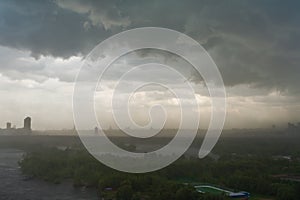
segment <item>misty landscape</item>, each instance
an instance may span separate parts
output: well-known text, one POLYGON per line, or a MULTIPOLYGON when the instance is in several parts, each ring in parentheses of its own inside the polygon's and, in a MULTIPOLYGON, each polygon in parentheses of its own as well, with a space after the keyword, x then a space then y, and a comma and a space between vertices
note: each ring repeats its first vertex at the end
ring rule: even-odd
MULTIPOLYGON (((299 194, 300 178, 299 174, 300 166, 300 158, 299 127, 290 125, 283 129, 239 129, 223 130, 222 135, 214 149, 205 159, 200 160, 196 157, 206 130, 199 130, 196 138, 190 148, 174 163, 159 171, 143 174, 130 174, 113 170, 97 161, 86 150, 77 135, 75 130, 39 131, 32 130, 28 132, 10 133, 3 134, 3 128, 0 138, 1 179, 7 183, 1 186, 1 199, 23 199, 25 193, 26 199, 159 199, 231 199, 222 192, 215 192, 204 194, 200 193, 199 185, 207 185, 228 190, 235 193, 248 191, 250 199, 297 199, 299 194)), ((137 139, 124 136, 122 130, 105 130, 110 140, 120 147, 132 152, 140 152, 153 151, 162 147, 172 139, 173 130, 162 130, 159 135, 149 139, 137 139)), ((95 134, 94 130, 86 131, 95 134)))
POLYGON ((227 200, 231 199, 248 200, 300 200, 300 192, 300 3, 296 1, 262 0, 237 0, 223 1, 209 0, 192 1, 166 0, 140 1, 118 0, 109 1, 85 0, 48 0, 44 1, 30 0, 0 0, 0 200, 227 200))

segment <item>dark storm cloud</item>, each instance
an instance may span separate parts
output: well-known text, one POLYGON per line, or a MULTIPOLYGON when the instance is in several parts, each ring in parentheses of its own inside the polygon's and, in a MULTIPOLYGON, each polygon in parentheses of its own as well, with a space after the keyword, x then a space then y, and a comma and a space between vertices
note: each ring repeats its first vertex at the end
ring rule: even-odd
POLYGON ((272 1, 268 0, 260 1, 140 1, 100 1, 84 0, 30 1, 1 1, 0 6, 0 45, 29 50, 33 56, 48 55, 65 58, 80 54, 84 55, 88 52, 98 43, 111 35, 127 29, 145 26, 159 26, 174 29, 185 33, 197 40, 207 49, 221 71, 226 85, 231 86, 242 84, 247 84, 254 88, 263 87, 289 93, 300 93, 298 88, 300 71, 299 63, 300 47, 300 30, 299 26, 300 18, 299 12, 300 2, 294 1, 272 1))
POLYGON ((5 1, 0 3, 0 44, 6 46, 22 49, 30 50, 33 56, 37 57, 41 55, 51 55, 57 57, 62 57, 66 58, 81 53, 85 53, 91 50, 90 48, 94 42, 100 41, 108 36, 107 32, 100 28, 96 27, 87 31, 84 28, 84 24, 86 17, 70 11, 60 8, 52 1, 28 1, 5 1))

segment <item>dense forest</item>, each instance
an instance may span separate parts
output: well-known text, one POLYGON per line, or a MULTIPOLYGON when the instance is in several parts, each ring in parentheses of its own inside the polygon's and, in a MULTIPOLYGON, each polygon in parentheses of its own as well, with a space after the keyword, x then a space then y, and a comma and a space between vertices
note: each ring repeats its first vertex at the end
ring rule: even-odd
POLYGON ((171 165, 161 170, 155 172, 143 174, 131 174, 119 172, 107 167, 99 162, 83 149, 74 149, 70 148, 62 150, 52 147, 50 148, 38 148, 27 153, 20 162, 21 170, 29 177, 38 178, 55 183, 59 183, 67 179, 72 179, 74 186, 95 187, 98 189, 99 195, 105 199, 178 199, 186 200, 201 199, 226 199, 227 197, 221 195, 203 194, 198 193, 192 186, 196 184, 207 183, 216 185, 236 191, 245 191, 250 192, 254 199, 260 196, 264 196, 271 199, 284 200, 295 200, 299 199, 300 193, 300 183, 296 181, 287 179, 280 178, 282 174, 300 174, 300 162, 298 157, 276 157, 263 154, 248 154, 224 153, 217 159, 213 159, 209 157, 201 160, 196 158, 184 156, 171 165))

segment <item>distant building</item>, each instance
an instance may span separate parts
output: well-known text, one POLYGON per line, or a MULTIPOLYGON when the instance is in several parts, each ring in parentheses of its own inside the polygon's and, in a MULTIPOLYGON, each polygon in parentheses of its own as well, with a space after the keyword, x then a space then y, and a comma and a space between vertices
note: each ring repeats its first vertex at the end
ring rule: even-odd
POLYGON ((11 129, 12 125, 10 122, 7 122, 6 125, 6 129, 11 129))
POLYGON ((11 135, 19 135, 30 134, 32 133, 31 124, 31 119, 30 117, 26 117, 24 120, 24 126, 21 128, 15 128, 17 127, 10 122, 7 122, 6 124, 6 128, 4 129, 0 129, 0 134, 11 135))
POLYGON ((98 127, 96 126, 94 129, 94 134, 97 135, 98 135, 99 131, 98 127))
POLYGON ((24 120, 24 129, 30 131, 31 131, 31 118, 30 117, 26 117, 24 120))
POLYGON ((300 130, 300 124, 298 123, 299 124, 290 123, 289 121, 287 130, 289 134, 298 134, 300 130))

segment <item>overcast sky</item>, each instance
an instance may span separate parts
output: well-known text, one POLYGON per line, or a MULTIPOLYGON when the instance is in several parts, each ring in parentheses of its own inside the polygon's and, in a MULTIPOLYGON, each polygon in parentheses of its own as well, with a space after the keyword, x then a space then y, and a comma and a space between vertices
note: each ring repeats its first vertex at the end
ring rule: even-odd
MULTIPOLYGON (((201 1, 133 1, 61 0, 35 1, 25 0, 21 1, 1 0, 0 8, 0 127, 4 127, 6 122, 10 121, 20 127, 25 116, 32 116, 34 129, 54 129, 69 128, 73 127, 72 102, 72 95, 75 79, 84 58, 98 43, 111 36, 122 31, 134 28, 150 26, 170 28, 186 34, 196 40, 206 49, 217 65, 222 75, 226 87, 228 98, 226 128, 246 128, 269 127, 273 124, 280 126, 285 126, 287 122, 300 122, 300 11, 300 2, 296 1, 263 0, 201 1)), ((140 58, 152 59, 184 71, 190 67, 183 61, 167 53, 156 51, 131 53, 115 63, 111 74, 107 73, 107 83, 113 83, 116 74, 122 73, 124 66, 136 63, 140 58)), ((170 95, 154 87, 140 91, 137 101, 139 105, 149 102, 159 102, 170 106, 174 104, 170 95)), ((192 82, 198 88, 197 99, 200 104, 203 120, 207 122, 209 118, 209 98, 202 83, 193 79, 193 71, 189 71, 192 82)), ((100 107, 111 89, 107 87, 108 93, 99 93, 97 102, 99 113, 103 117, 110 111, 100 107)), ((105 122, 108 126, 112 123, 108 114, 105 122)), ((160 72, 153 71, 148 78, 156 76, 160 72)), ((144 119, 137 112, 135 118, 144 119)), ((172 127, 176 120, 172 118, 170 125, 172 127)))

